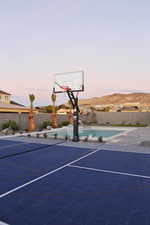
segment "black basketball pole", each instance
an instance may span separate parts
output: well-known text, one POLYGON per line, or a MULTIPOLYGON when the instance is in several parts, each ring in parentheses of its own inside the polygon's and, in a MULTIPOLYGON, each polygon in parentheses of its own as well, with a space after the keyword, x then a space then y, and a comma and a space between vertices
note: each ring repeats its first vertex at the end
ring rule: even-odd
POLYGON ((79 112, 77 108, 78 107, 78 98, 75 98, 76 104, 77 107, 75 107, 73 118, 74 125, 73 128, 73 140, 74 142, 78 142, 79 140, 79 112))
POLYGON ((75 97, 72 91, 67 91, 68 96, 72 105, 74 110, 73 117, 73 137, 72 141, 77 142, 80 140, 79 137, 79 112, 80 112, 78 104, 78 97, 75 97))

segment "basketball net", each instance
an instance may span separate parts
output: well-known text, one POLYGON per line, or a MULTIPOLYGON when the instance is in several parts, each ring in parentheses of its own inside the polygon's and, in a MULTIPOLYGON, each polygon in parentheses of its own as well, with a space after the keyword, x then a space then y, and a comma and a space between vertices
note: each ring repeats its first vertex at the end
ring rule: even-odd
POLYGON ((67 92, 71 91, 72 89, 68 86, 60 85, 59 83, 55 82, 56 85, 61 89, 62 89, 62 93, 66 96, 64 97, 68 97, 67 92))
POLYGON ((59 89, 60 87, 63 91, 64 89, 64 92, 71 91, 71 88, 69 86, 65 86, 61 85, 56 82, 55 83, 58 87, 59 85, 59 89))
MULTIPOLYGON (((70 92, 73 90, 68 86, 61 85, 56 82, 54 83, 58 86, 60 86, 58 87, 62 89, 62 93, 64 93, 66 97, 66 91, 67 92, 71 91, 70 92)), ((79 90, 76 95, 77 98, 79 94, 79 90)))

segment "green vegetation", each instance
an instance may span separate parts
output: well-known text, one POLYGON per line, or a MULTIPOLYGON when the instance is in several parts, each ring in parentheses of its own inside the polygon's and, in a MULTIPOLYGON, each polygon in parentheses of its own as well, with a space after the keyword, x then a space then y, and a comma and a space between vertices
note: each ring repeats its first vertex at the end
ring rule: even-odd
POLYGON ((121 127, 147 127, 147 125, 146 124, 142 124, 138 123, 136 124, 114 124, 110 125, 109 123, 109 126, 113 126, 116 127, 114 126, 121 127))
POLYGON ((4 122, 1 126, 2 131, 3 130, 9 128, 10 128, 14 131, 15 131, 19 130, 19 126, 17 125, 16 121, 10 120, 6 122, 4 122))
MULTIPOLYGON (((39 111, 39 112, 44 113, 52 113, 53 107, 52 105, 47 105, 49 106, 36 107, 39 111)), ((56 106, 55 110, 56 108, 56 111, 60 108, 56 106)))
POLYGON ((103 137, 101 135, 98 139, 99 142, 103 142, 103 137))
POLYGON ((60 125, 61 127, 66 126, 68 126, 70 124, 69 121, 63 121, 60 125))
POLYGON ((110 107, 106 107, 99 109, 100 108, 96 108, 92 106, 89 108, 93 111, 98 112, 108 112, 112 109, 110 107))
POLYGON ((43 121, 40 127, 40 129, 46 129, 47 127, 52 125, 50 121, 43 121))
MULTIPOLYGON (((46 129, 48 126, 52 126, 52 122, 50 121, 43 121, 40 127, 40 130, 46 129)), ((64 126, 68 126, 69 125, 69 121, 64 121, 60 124, 59 125, 60 128, 64 126)))
MULTIPOLYGON (((52 113, 53 107, 52 105, 50 105, 46 106, 37 107, 35 108, 39 110, 39 112, 44 113, 52 113)), ((56 112, 58 111, 56 110, 63 109, 69 109, 69 107, 68 107, 64 104, 60 104, 62 105, 56 106, 55 107, 56 112)))
POLYGON ((111 108, 110 107, 106 107, 102 109, 98 109, 95 111, 102 112, 110 112, 111 108))
POLYGON ((44 113, 52 113, 52 106, 50 105, 47 106, 39 107, 38 106, 39 112, 44 113))

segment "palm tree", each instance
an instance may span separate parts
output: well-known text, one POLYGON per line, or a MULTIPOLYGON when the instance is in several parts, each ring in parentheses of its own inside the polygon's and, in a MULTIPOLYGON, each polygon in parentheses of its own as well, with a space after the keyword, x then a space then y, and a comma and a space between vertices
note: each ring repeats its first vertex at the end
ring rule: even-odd
POLYGON ((55 107, 56 99, 56 94, 52 93, 51 97, 52 103, 53 101, 52 112, 51 118, 52 122, 52 127, 55 128, 57 127, 57 123, 56 110, 56 105, 55 107))
POLYGON ((56 94, 52 93, 51 98, 51 99, 53 103, 53 112, 55 112, 55 106, 56 98, 56 94))
POLYGON ((35 131, 36 128, 33 114, 33 103, 35 99, 35 98, 34 94, 29 94, 30 105, 29 120, 29 126, 28 130, 31 131, 35 131))
POLYGON ((70 124, 73 124, 73 118, 72 111, 73 107, 71 101, 69 99, 68 103, 69 107, 68 118, 68 120, 70 124))
POLYGON ((30 105, 30 109, 33 110, 33 103, 35 99, 35 98, 34 94, 29 94, 30 105))

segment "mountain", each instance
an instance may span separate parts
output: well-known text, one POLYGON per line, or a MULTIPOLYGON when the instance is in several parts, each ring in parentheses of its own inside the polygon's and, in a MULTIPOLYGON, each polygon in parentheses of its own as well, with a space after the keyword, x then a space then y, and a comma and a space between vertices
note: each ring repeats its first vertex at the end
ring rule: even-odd
POLYGON ((79 105, 91 105, 112 104, 117 104, 134 103, 138 103, 142 105, 150 105, 150 94, 148 93, 138 93, 124 94, 116 93, 114 94, 100 97, 96 97, 87 99, 83 99, 79 100, 79 105))

